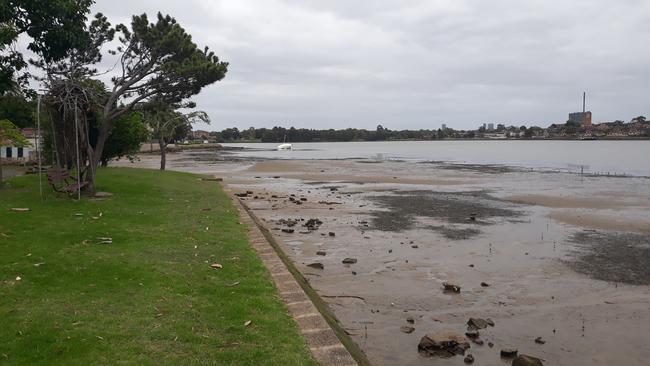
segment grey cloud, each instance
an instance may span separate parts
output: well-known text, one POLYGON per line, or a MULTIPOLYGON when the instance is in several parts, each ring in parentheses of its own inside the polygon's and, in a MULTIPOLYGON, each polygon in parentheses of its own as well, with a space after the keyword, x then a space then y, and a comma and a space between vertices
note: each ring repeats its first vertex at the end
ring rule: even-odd
POLYGON ((277 0, 254 1, 234 0, 142 1, 98 0, 94 10, 103 12, 114 22, 127 22, 131 15, 146 12, 152 15, 159 10, 174 15, 200 45, 208 45, 232 65, 226 79, 207 89, 195 99, 213 118, 212 128, 290 125, 298 127, 373 128, 379 123, 390 128, 438 128, 442 122, 456 128, 472 128, 483 122, 548 124, 565 120, 567 113, 579 109, 582 90, 589 91, 589 103, 596 120, 628 119, 637 115, 649 113, 646 93, 650 70, 647 66, 650 50, 646 47, 650 34, 650 2, 642 0, 605 1, 595 0, 558 1, 472 0, 357 1, 277 0))

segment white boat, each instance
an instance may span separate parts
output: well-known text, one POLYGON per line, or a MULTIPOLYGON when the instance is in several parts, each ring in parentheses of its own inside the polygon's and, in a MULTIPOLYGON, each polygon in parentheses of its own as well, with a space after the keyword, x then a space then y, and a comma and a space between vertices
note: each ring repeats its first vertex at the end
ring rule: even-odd
POLYGON ((286 143, 286 134, 284 137, 283 143, 277 147, 277 150, 292 150, 292 144, 288 143, 286 143))

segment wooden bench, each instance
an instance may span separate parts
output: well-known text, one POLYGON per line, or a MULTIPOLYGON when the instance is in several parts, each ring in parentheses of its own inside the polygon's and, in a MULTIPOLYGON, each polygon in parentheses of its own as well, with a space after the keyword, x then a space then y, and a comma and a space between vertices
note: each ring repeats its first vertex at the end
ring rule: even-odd
POLYGON ((48 183, 51 185, 56 192, 65 193, 70 194, 76 192, 88 184, 85 182, 77 183, 76 179, 73 180, 74 177, 71 177, 70 172, 66 170, 61 171, 48 171, 47 174, 48 183))

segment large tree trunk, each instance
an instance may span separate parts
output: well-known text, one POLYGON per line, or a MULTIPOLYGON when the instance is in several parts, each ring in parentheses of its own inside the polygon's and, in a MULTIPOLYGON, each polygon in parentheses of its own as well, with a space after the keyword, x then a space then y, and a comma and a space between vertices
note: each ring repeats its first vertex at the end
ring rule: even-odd
POLYGON ((96 145, 94 149, 89 146, 88 149, 88 154, 89 166, 86 172, 85 182, 87 182, 86 191, 89 195, 94 195, 96 191, 95 186, 95 180, 98 167, 100 166, 102 153, 111 128, 109 121, 105 121, 100 127, 96 145))
POLYGON ((163 171, 165 170, 166 166, 166 142, 165 144, 164 139, 161 138, 160 140, 159 138, 159 144, 161 153, 160 170, 163 171))

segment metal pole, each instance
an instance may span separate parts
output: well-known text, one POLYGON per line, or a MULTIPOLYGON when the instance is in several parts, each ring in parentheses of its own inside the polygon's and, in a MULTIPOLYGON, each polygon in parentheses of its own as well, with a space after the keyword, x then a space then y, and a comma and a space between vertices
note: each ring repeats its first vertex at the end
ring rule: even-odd
POLYGON ((78 200, 80 200, 80 195, 81 187, 80 183, 81 171, 80 163, 79 148, 79 143, 78 120, 78 115, 77 98, 75 98, 75 128, 76 142, 77 164, 77 180, 78 200))
POLYGON ((40 120, 40 108, 41 96, 42 95, 38 94, 37 99, 37 134, 36 147, 38 159, 38 165, 39 185, 39 189, 41 200, 42 202, 44 199, 43 195, 42 180, 42 169, 41 148, 40 143, 41 139, 40 120))

